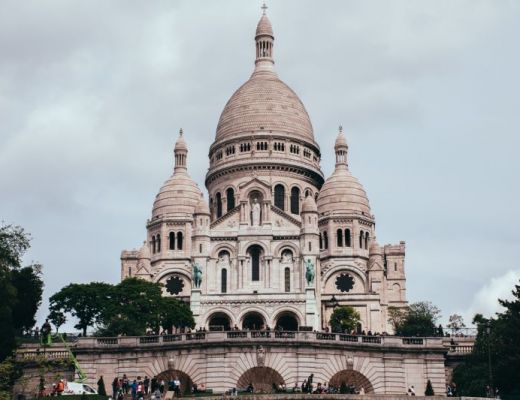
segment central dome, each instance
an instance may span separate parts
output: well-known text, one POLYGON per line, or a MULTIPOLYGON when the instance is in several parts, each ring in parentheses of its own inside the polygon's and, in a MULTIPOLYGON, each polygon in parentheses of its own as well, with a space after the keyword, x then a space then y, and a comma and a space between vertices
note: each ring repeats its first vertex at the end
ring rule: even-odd
POLYGON ((278 78, 274 72, 268 71, 255 71, 249 80, 244 83, 232 96, 226 105, 220 117, 217 128, 216 140, 226 139, 240 133, 264 131, 282 132, 290 135, 299 136, 314 142, 313 129, 309 116, 302 102, 293 90, 278 78))
POLYGON ((268 18, 264 13, 258 24, 255 37, 256 49, 255 69, 249 80, 244 83, 231 97, 225 106, 218 123, 215 141, 228 139, 238 134, 248 134, 261 132, 278 133, 305 140, 314 143, 313 128, 308 114, 303 104, 297 95, 292 89, 279 79, 274 69, 274 60, 273 56, 274 38, 272 27, 268 18))

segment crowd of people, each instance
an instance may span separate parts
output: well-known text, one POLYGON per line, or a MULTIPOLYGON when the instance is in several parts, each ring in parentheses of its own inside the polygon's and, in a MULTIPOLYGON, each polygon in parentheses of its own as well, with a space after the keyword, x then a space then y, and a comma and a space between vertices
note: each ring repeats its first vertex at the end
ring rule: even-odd
POLYGON ((160 380, 155 376, 150 379, 147 375, 143 379, 140 375, 135 379, 129 379, 125 373, 123 376, 114 378, 112 385, 112 389, 113 399, 122 400, 128 395, 131 395, 132 400, 142 400, 146 397, 158 400, 162 398, 165 391, 173 391, 176 397, 180 397, 181 393, 181 383, 178 377, 172 377, 168 382, 163 379, 160 380))

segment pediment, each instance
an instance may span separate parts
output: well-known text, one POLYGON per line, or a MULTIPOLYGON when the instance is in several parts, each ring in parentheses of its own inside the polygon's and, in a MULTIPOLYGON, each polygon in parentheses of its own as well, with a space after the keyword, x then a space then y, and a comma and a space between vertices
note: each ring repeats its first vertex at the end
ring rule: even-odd
POLYGON ((211 224, 211 230, 233 230, 238 229, 240 216, 239 207, 224 215, 220 218, 215 221, 211 224))
POLYGON ((257 177, 253 177, 250 181, 246 182, 243 183, 238 186, 241 191, 251 187, 261 187, 270 191, 271 190, 271 186, 266 182, 262 180, 257 177))
POLYGON ((299 229, 301 228, 301 224, 300 220, 273 206, 271 208, 271 219, 273 228, 286 229, 296 228, 299 229))

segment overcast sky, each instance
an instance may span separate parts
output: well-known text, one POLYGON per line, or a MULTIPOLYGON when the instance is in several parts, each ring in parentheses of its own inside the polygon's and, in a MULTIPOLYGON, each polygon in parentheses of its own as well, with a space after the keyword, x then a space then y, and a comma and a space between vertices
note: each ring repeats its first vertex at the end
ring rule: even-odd
MULTIPOLYGON (((385 1, 335 1, 271 0, 268 11, 275 33, 275 58, 278 75, 299 94, 310 115, 323 156, 322 169, 327 177, 333 169, 333 144, 339 123, 343 125, 350 147, 350 169, 366 188, 377 224, 379 244, 405 242, 408 301, 430 300, 442 309, 444 318, 457 311, 468 318, 477 311, 488 315, 497 309, 496 297, 505 297, 520 278, 520 190, 519 185, 520 1, 385 1)), ((214 137, 219 115, 229 97, 252 73, 254 57, 254 33, 260 14, 261 1, 140 1, 0 0, 0 220, 24 226, 33 235, 32 248, 25 260, 44 263, 46 298, 70 282, 119 281, 120 250, 138 248, 145 238, 145 225, 158 189, 172 172, 172 149, 180 126, 184 129, 189 148, 189 172, 202 189, 208 165, 207 151, 214 137)), ((39 318, 47 314, 46 302, 39 318)))

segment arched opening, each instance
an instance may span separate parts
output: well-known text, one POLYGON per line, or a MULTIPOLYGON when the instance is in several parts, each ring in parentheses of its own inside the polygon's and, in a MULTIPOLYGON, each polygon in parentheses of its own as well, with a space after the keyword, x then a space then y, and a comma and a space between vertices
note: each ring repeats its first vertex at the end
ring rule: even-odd
POLYGON ((284 270, 284 280, 285 292, 290 292, 290 268, 288 267, 287 266, 284 270))
POLYGON ((338 229, 337 232, 337 247, 343 247, 343 231, 340 229, 338 229))
POLYGON ((226 270, 225 268, 221 270, 221 293, 227 293, 227 268, 226 270))
POLYGON ((329 387, 335 387, 339 392, 344 394, 349 393, 359 393, 362 387, 366 394, 373 393, 374 391, 373 387, 367 377, 357 371, 353 370, 342 370, 334 375, 329 381, 329 387))
POLYGON ((248 312, 243 318, 242 325, 242 329, 247 330, 258 330, 262 329, 265 325, 265 321, 263 317, 260 313, 256 312, 248 312))
POLYGON ((299 204, 300 196, 300 189, 297 187, 293 187, 291 190, 290 204, 291 208, 291 213, 294 214, 299 214, 300 210, 299 204))
POLYGON ((210 331, 229 331, 231 328, 231 321, 228 315, 224 313, 220 312, 217 312, 213 314, 208 318, 208 326, 210 331))
POLYGON ((368 249, 369 235, 369 234, 367 231, 365 234, 365 249, 368 249))
POLYGON ((362 249, 363 247, 364 232, 362 231, 360 231, 359 240, 359 248, 362 249))
POLYGON ((282 210, 285 210, 285 189, 283 185, 279 184, 275 186, 274 193, 274 206, 282 210))
POLYGON ((170 232, 169 235, 169 248, 170 250, 174 250, 175 248, 175 234, 174 232, 170 232))
POLYGON ((275 328, 276 330, 291 331, 298 331, 298 319, 294 313, 290 312, 284 312, 279 315, 277 319, 275 328))
POLYGON ((244 372, 238 380, 236 385, 238 390, 245 390, 249 385, 253 385, 254 393, 272 393, 276 391, 274 389, 286 384, 281 375, 275 370, 271 368, 263 366, 258 367, 254 367, 244 372))
POLYGON ((165 371, 157 375, 157 382, 165 381, 165 391, 171 389, 168 387, 168 382, 172 382, 176 377, 180 381, 181 395, 192 395, 193 382, 189 375, 179 370, 171 369, 172 370, 165 371))
POLYGON ((156 252, 160 252, 161 250, 161 238, 159 234, 156 237, 156 252))
POLYGON ((228 188, 226 191, 227 209, 228 212, 235 208, 235 198, 234 191, 232 188, 228 188))
POLYGON ((263 196, 261 192, 256 190, 249 193, 250 216, 251 226, 259 226, 262 224, 263 218, 262 206, 263 202, 263 196))
POLYGON ((310 189, 307 189, 305 192, 305 198, 312 195, 312 193, 310 189))
POLYGON ((319 238, 319 247, 321 251, 323 248, 323 237, 321 232, 320 231, 319 238))
POLYGON ((345 229, 345 246, 350 247, 351 247, 351 242, 350 229, 345 229))
POLYGON ((152 254, 155 254, 156 250, 156 240, 155 236, 152 236, 151 245, 152 254))
POLYGON ((178 232, 177 235, 177 248, 178 250, 182 250, 183 248, 183 236, 182 232, 178 232))
POLYGON ((250 258, 251 270, 251 281, 260 281, 260 268, 261 258, 263 250, 259 245, 254 245, 249 248, 247 252, 250 258))
POLYGON ((222 196, 220 192, 216 194, 216 217, 218 218, 222 217, 222 196))

